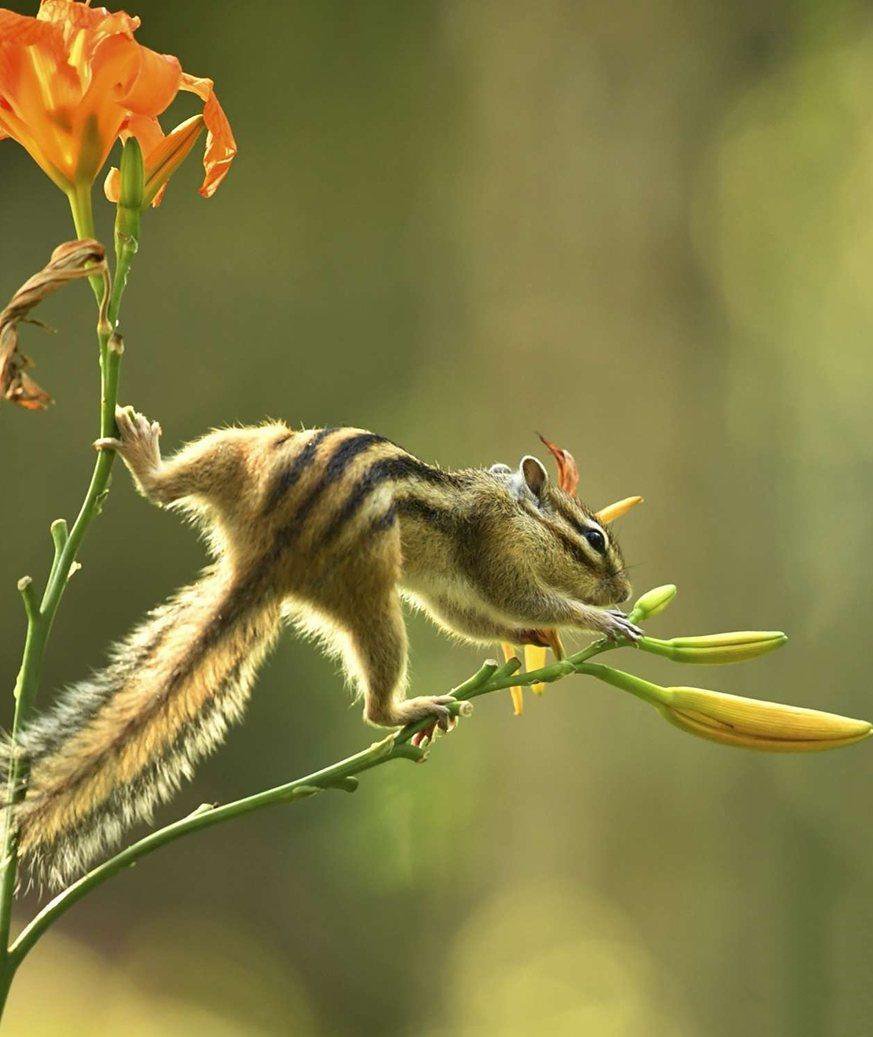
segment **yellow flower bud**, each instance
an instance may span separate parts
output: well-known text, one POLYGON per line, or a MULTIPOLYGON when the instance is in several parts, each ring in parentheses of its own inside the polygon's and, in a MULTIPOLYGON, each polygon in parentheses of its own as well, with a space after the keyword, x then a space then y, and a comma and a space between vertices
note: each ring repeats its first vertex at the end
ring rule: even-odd
POLYGON ((780 631, 740 631, 688 637, 678 637, 667 640, 645 637, 638 642, 638 647, 645 651, 666 657, 676 662, 699 664, 716 664, 731 663, 753 658, 774 650, 786 643, 788 637, 780 631))
POLYGON ((643 594, 636 602, 628 617, 633 623, 641 622, 658 614, 666 608, 677 594, 677 589, 675 585, 670 584, 657 587, 643 594))
POLYGON ((792 752, 817 751, 849 745, 869 737, 873 729, 870 723, 814 710, 752 699, 703 689, 678 687, 667 689, 667 701, 658 707, 668 721, 681 729, 704 738, 724 744, 772 752, 792 752))
MULTIPOLYGON (((530 671, 542 668, 546 665, 547 657, 547 648, 535 645, 528 644, 524 646, 524 653, 525 671, 530 671)), ((531 685, 531 689, 535 694, 540 695, 545 691, 545 684, 541 683, 536 683, 531 685)))

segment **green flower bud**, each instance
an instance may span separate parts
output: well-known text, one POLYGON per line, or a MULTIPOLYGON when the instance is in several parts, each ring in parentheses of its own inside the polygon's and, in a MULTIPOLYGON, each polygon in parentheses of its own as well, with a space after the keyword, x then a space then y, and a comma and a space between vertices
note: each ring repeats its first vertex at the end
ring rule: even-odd
POLYGON ((668 658, 675 662, 697 664, 724 664, 737 662, 763 655, 780 647, 787 642, 787 636, 779 631, 742 631, 689 637, 678 637, 667 640, 645 637, 637 643, 642 650, 668 658))
POLYGON ((661 613, 670 603, 677 594, 677 586, 668 584, 650 590, 644 594, 637 600, 628 616, 631 622, 639 623, 661 613))
POLYGON ((120 165, 119 207, 137 211, 142 209, 144 202, 144 165, 142 151, 138 140, 134 137, 130 137, 123 146, 120 165))

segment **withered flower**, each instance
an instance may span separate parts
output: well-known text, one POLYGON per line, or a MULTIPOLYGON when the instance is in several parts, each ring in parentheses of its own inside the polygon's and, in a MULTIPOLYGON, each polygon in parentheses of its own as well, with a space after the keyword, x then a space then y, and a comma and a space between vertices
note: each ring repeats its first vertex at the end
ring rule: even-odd
POLYGON ((38 303, 70 281, 97 275, 103 278, 104 286, 104 304, 101 309, 100 320, 105 321, 105 305, 108 298, 108 269, 102 244, 93 240, 78 240, 62 244, 55 249, 48 264, 22 285, 0 315, 0 397, 29 410, 44 409, 52 402, 51 397, 26 373, 32 362, 19 348, 18 324, 29 319, 29 314, 38 303))

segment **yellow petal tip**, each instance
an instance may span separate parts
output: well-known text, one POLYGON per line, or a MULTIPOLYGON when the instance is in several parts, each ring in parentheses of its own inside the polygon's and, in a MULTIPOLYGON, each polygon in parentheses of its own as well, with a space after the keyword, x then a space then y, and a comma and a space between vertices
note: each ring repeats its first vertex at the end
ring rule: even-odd
POLYGON ((595 516, 601 523, 608 524, 625 514, 634 507, 644 501, 643 496, 632 496, 613 503, 595 513, 595 516))

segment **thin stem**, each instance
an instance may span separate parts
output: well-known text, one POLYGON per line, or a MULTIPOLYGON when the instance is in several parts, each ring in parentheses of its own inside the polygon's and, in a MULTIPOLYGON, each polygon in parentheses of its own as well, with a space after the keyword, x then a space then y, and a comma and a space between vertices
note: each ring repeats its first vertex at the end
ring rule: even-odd
MULTIPOLYGON (((272 805, 292 803, 329 789, 354 790, 357 786, 356 775, 398 759, 424 760, 426 752, 408 744, 412 736, 428 726, 428 721, 421 721, 402 730, 339 762, 293 781, 217 807, 203 806, 189 815, 146 836, 98 866, 61 892, 40 911, 21 933, 10 949, 11 965, 15 969, 48 928, 71 907, 103 882, 164 846, 184 836, 272 805)), ((589 665, 579 660, 623 645, 600 641, 569 659, 523 674, 518 674, 519 660, 513 659, 501 666, 489 659, 476 674, 450 692, 458 703, 450 708, 456 717, 470 710, 463 705, 467 700, 514 686, 556 681, 589 665)), ((590 669, 609 670, 608 666, 590 669)))
MULTIPOLYGON (((76 233, 79 239, 93 239, 95 235, 93 215, 91 184, 78 184, 69 190, 68 197, 76 233)), ((103 284, 100 278, 92 276, 89 280, 99 306, 103 296, 103 284)))
MULTIPOLYGON (((40 682, 44 654, 58 608, 75 562, 80 545, 91 522, 100 512, 107 493, 114 456, 110 450, 98 453, 84 500, 70 530, 64 520, 56 520, 51 527, 54 557, 39 605, 29 579, 19 584, 27 617, 27 629, 21 665, 15 687, 15 708, 11 736, 12 749, 4 803, 0 889, 0 1014, 3 1008, 18 961, 9 948, 12 909, 18 870, 18 836, 13 822, 15 809, 25 796, 29 771, 29 761, 16 751, 21 730, 31 716, 40 682)), ((98 305, 97 333, 99 352, 100 380, 99 436, 108 438, 116 434, 114 414, 117 401, 119 369, 123 348, 120 336, 114 332, 128 271, 136 250, 136 241, 131 237, 117 260, 115 281, 108 287, 101 278, 89 277, 98 305)), ((81 187, 71 192, 69 198, 76 233, 81 238, 94 238, 94 229, 90 188, 81 187)))
POLYGON ((652 705, 665 705, 669 703, 669 695, 662 687, 615 668, 599 664, 583 663, 577 664, 577 672, 597 678, 604 682, 629 693, 652 705))
POLYGON ((65 912, 95 887, 154 851, 186 835, 278 803, 292 803, 325 790, 339 787, 348 778, 379 764, 402 757, 402 750, 398 753, 393 735, 342 761, 296 780, 219 807, 201 808, 176 822, 146 836, 88 873, 59 894, 42 909, 21 933, 9 951, 15 968, 45 931, 65 912))

